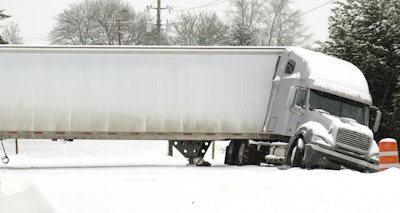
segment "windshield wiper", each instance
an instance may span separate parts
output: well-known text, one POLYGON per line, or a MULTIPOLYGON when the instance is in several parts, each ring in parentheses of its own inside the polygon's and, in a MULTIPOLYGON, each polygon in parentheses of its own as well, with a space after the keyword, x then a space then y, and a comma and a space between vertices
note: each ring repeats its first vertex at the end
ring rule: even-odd
POLYGON ((326 114, 330 115, 331 114, 327 111, 322 109, 311 109, 312 111, 316 111, 317 112, 326 114))

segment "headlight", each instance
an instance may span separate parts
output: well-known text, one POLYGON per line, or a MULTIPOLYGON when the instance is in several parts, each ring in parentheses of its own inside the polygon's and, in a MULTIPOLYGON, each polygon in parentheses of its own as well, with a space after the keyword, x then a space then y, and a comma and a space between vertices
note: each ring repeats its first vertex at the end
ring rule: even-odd
POLYGON ((329 144, 323 137, 315 135, 314 134, 311 138, 311 142, 316 143, 323 145, 329 145, 329 144))

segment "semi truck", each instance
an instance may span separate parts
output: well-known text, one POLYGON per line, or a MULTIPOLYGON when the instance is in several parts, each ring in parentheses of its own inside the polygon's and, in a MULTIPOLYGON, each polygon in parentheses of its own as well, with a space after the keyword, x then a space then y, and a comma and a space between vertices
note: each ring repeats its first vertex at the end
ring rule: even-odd
POLYGON ((206 47, 122 46, 7 46, 0 47, 0 70, 2 78, 2 91, 0 95, 0 139, 86 139, 167 140, 194 165, 209 165, 203 158, 211 142, 218 140, 231 141, 226 149, 225 164, 234 165, 260 164, 287 165, 291 167, 316 168, 348 168, 369 172, 378 171, 378 148, 372 131, 377 131, 380 120, 380 110, 373 106, 367 82, 361 71, 351 63, 320 53, 298 47, 206 47))

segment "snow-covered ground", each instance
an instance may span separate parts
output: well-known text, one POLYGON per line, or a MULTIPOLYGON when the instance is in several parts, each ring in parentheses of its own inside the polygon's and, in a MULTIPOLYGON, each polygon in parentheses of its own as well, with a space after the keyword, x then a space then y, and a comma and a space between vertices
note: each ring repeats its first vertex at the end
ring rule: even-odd
POLYGON ((5 144, 10 160, 9 164, 0 166, 0 212, 154 212, 318 212, 398 212, 400 208, 400 201, 397 193, 400 191, 400 169, 391 169, 377 173, 367 174, 349 170, 334 171, 326 170, 311 170, 293 169, 283 170, 270 166, 223 166, 223 155, 227 142, 216 142, 215 159, 211 159, 211 147, 206 156, 206 160, 212 163, 213 167, 199 167, 187 166, 187 161, 175 149, 174 157, 167 157, 167 141, 88 141, 80 140, 65 143, 46 140, 19 140, 19 154, 15 155, 14 140, 6 140, 5 144))

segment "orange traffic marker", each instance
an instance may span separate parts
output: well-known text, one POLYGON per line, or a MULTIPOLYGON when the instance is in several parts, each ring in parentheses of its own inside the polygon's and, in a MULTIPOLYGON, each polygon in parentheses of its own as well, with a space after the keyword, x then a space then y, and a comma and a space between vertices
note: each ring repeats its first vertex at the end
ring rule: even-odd
POLYGON ((394 139, 390 138, 386 138, 379 141, 379 171, 381 171, 385 170, 389 168, 395 167, 399 168, 399 161, 398 152, 397 141, 394 139))

